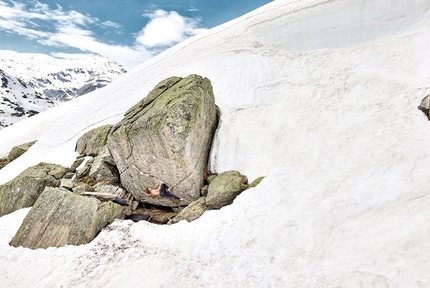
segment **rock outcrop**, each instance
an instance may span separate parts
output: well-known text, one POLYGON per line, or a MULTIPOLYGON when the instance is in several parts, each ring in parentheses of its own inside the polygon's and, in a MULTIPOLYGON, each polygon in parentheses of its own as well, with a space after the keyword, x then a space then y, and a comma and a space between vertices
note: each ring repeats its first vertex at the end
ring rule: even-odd
POLYGON ((12 180, 0 186, 0 216, 8 214, 16 210, 32 206, 46 187, 58 187, 60 184, 60 179, 65 175, 68 170, 68 168, 53 164, 45 163, 40 163, 36 165, 28 168, 12 180))
POLYGON ((10 245, 16 247, 21 246, 34 249, 40 248, 57 247, 68 245, 79 245, 88 243, 97 236, 101 229, 110 223, 116 218, 122 217, 123 207, 110 201, 101 201, 93 197, 83 197, 64 189, 48 187, 44 191, 25 218, 18 231, 11 241, 10 245))
POLYGON ((187 205, 200 197, 200 189, 203 183, 203 172, 207 162, 214 131, 217 127, 218 113, 210 81, 197 75, 191 75, 185 78, 171 77, 161 82, 142 100, 129 110, 122 121, 113 127, 108 137, 108 146, 120 173, 121 184, 139 201, 157 205, 174 207, 187 205), (149 187, 155 188, 161 180, 173 189, 173 193, 180 197, 185 197, 184 202, 165 197, 150 197, 143 195, 142 191, 149 187))

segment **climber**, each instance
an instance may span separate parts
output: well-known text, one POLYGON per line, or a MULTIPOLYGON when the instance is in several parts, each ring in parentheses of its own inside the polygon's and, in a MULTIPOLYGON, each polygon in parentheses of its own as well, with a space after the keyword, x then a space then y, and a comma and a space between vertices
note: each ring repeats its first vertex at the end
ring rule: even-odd
POLYGON ((145 192, 143 192, 145 195, 153 197, 158 196, 167 197, 171 197, 181 201, 185 199, 183 198, 181 198, 171 193, 171 189, 164 183, 160 183, 157 188, 153 189, 152 189, 148 187, 145 192))

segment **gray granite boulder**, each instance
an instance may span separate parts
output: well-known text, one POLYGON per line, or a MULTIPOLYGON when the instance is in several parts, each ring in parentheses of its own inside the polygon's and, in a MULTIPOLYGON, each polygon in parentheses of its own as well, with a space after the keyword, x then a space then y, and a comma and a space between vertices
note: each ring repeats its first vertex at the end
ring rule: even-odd
POLYGON ((161 82, 142 100, 126 112, 124 119, 113 127, 108 137, 108 146, 120 173, 121 184, 139 201, 157 205, 174 207, 187 205, 200 197, 200 189, 203 183, 203 172, 207 162, 212 140, 218 122, 218 110, 215 104, 212 87, 209 79, 196 75, 191 75, 185 78, 171 77, 161 82), (173 193, 180 197, 184 197, 185 201, 179 201, 172 198, 162 197, 148 197, 141 193, 148 187, 155 188, 160 182, 164 182, 173 189, 173 193))
POLYGON ((54 247, 59 247, 67 245, 79 245, 88 243, 97 236, 99 232, 116 218, 123 218, 123 207, 110 201, 101 201, 93 197, 86 197, 75 194, 63 189, 48 187, 44 191, 25 218, 22 224, 13 238, 10 245, 16 247, 22 246, 32 249, 54 247))
POLYGON ((68 168, 53 164, 45 163, 41 163, 28 168, 12 180, 0 186, 0 216, 8 214, 16 210, 32 206, 46 187, 58 187, 60 184, 60 179, 65 175, 68 170, 68 168))

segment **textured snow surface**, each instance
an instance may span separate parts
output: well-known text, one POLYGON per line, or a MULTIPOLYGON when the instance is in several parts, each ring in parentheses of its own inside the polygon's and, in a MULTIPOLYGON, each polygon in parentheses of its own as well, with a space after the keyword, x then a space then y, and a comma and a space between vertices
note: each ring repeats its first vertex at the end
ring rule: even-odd
POLYGON ((430 2, 426 0, 405 1, 303 0, 299 1, 274 1, 248 14, 181 43, 137 67, 106 87, 58 106, 0 131, 0 155, 6 154, 15 145, 38 139, 29 151, 0 171, 0 184, 9 181, 25 168, 43 161, 70 166, 77 154, 74 150, 76 140, 86 131, 99 125, 118 122, 126 110, 142 98, 160 81, 170 76, 186 76, 191 73, 203 75, 212 81, 217 103, 221 111, 221 121, 210 158, 212 171, 239 170, 252 181, 259 176, 266 176, 260 185, 241 194, 232 204, 217 211, 210 211, 192 223, 183 222, 170 226, 156 226, 146 222, 114 221, 89 245, 33 250, 8 247, 9 243, 29 209, 24 209, 0 218, 0 287, 430 287, 430 152, 430 123, 417 107, 430 90, 430 2))

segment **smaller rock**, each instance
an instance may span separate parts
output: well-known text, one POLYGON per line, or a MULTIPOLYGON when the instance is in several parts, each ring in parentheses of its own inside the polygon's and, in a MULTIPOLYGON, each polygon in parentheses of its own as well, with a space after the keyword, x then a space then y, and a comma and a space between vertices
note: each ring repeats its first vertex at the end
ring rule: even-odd
POLYGON ((93 178, 98 182, 111 183, 119 183, 119 173, 114 161, 106 145, 103 150, 96 156, 91 164, 91 167, 88 175, 93 178))
POLYGON ((253 182, 252 180, 252 183, 249 185, 248 190, 249 188, 253 188, 256 187, 259 183, 260 185, 260 183, 264 178, 264 176, 256 178, 253 182))
POLYGON ((103 149, 107 142, 107 137, 113 125, 104 125, 91 130, 87 132, 80 137, 77 142, 75 151, 77 151, 80 156, 90 156, 94 157, 100 153, 103 149))
POLYGON ((76 179, 79 179, 86 176, 90 173, 91 167, 94 160, 92 157, 85 162, 84 167, 80 168, 77 168, 76 177, 76 179))
POLYGON ((126 194, 126 191, 122 188, 118 186, 106 184, 107 185, 100 185, 95 188, 95 192, 104 193, 108 193, 117 195, 117 197, 122 198, 124 198, 126 194))
POLYGON ((206 180, 209 185, 213 180, 214 179, 216 178, 217 174, 212 174, 208 176, 206 180))
POLYGON ((65 179, 71 179, 76 175, 72 172, 68 172, 62 177, 65 179))
POLYGON ((20 145, 18 146, 13 147, 11 151, 9 152, 8 157, 9 161, 11 162, 19 157, 23 154, 28 151, 28 149, 37 141, 32 141, 20 145))
POLYGON ((85 157, 77 157, 77 158, 73 163, 71 166, 71 170, 73 171, 77 171, 76 170, 82 163, 85 159, 85 157))
POLYGON ((79 245, 89 243, 104 227, 113 222, 115 218, 123 218, 123 214, 124 208, 111 202, 106 202, 98 200, 92 197, 86 197, 80 196, 63 189, 57 188, 47 187, 27 215, 10 243, 11 246, 16 247, 22 246, 32 249, 54 247, 61 247, 67 245, 79 245))
POLYGON ((206 204, 205 199, 205 197, 200 197, 200 198, 192 202, 186 207, 175 217, 168 222, 169 225, 177 223, 182 220, 187 220, 185 221, 191 222, 197 219, 204 214, 204 213, 207 209, 205 205, 206 204))
POLYGON ((96 198, 102 201, 110 201, 114 200, 118 198, 116 194, 107 193, 91 192, 83 191, 85 192, 80 192, 79 195, 86 196, 91 196, 96 198))
POLYGON ((1 169, 7 165, 9 162, 10 164, 10 162, 7 156, 0 158, 0 169, 1 169))
POLYGON ((133 202, 132 200, 132 208, 131 206, 132 211, 136 210, 139 204, 139 201, 134 200, 133 202))
POLYGON ((60 188, 64 188, 71 191, 72 190, 74 186, 74 182, 70 179, 64 179, 64 178, 60 180, 60 188))
POLYGON ((429 109, 430 103, 430 94, 423 98, 423 99, 418 107, 418 109, 422 111, 430 121, 429 109))
POLYGON ((0 217, 19 209, 32 206, 46 187, 58 187, 60 184, 60 179, 68 172, 68 168, 53 164, 45 163, 42 162, 25 170, 12 180, 0 186, 0 217))
POLYGON ((206 197, 208 193, 209 185, 206 185, 202 187, 201 191, 201 195, 205 197, 206 197))
POLYGON ((73 188, 72 191, 77 194, 80 194, 84 192, 95 192, 95 189, 91 186, 87 184, 82 184, 78 186, 73 188))
POLYGON ((237 171, 228 171, 220 174, 210 183, 206 200, 206 206, 210 209, 219 209, 224 206, 230 205, 237 196, 244 190, 248 188, 248 182, 247 177, 241 174, 237 171))

